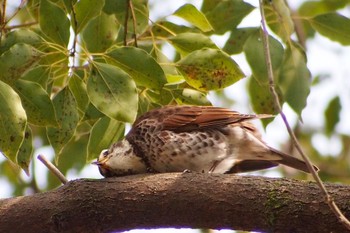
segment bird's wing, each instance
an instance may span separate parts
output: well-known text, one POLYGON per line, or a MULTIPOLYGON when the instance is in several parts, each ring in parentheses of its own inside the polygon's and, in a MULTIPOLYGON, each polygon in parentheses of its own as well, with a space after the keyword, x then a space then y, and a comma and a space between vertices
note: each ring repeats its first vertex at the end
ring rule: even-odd
POLYGON ((262 115, 246 114, 242 114, 238 112, 229 109, 209 106, 180 106, 175 109, 172 113, 165 116, 162 120, 163 129, 171 130, 176 131, 187 131, 210 128, 220 128, 229 125, 242 122, 253 119, 269 118, 274 116, 261 114, 262 115))

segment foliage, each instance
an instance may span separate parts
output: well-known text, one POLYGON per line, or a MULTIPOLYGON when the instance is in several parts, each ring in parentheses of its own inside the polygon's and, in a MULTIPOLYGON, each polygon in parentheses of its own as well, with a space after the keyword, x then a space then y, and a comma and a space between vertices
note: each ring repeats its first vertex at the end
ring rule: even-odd
MULTIPOLYGON (((232 59, 231 55, 244 54, 252 72, 248 82, 247 92, 255 112, 276 114, 274 103, 270 95, 261 37, 261 28, 238 26, 256 7, 241 0, 216 1, 204 0, 200 10, 188 3, 182 6, 172 14, 187 21, 186 25, 175 23, 167 17, 150 21, 148 0, 82 0, 78 1, 52 0, 31 0, 15 6, 13 13, 3 6, 1 10, 1 17, 0 71, 0 149, 8 160, 1 164, 0 172, 14 182, 8 167, 12 164, 17 164, 27 172, 36 146, 33 142, 40 139, 43 145, 51 145, 55 152, 55 162, 64 173, 72 168, 81 169, 111 143, 123 137, 125 124, 133 122, 137 116, 153 108, 168 104, 184 104, 209 105, 207 93, 233 85, 245 76, 238 64, 232 59), (214 43, 211 36, 229 33, 229 37, 222 49, 214 43), (163 47, 171 45, 175 52, 174 58, 164 54, 163 47)), ((350 45, 350 20, 336 11, 348 5, 350 1, 338 1, 335 5, 326 0, 306 2, 293 15, 283 0, 265 1, 264 9, 271 32, 270 43, 276 86, 282 102, 286 103, 300 116, 307 103, 307 98, 310 92, 312 74, 308 70, 304 42, 317 33, 343 45, 350 45), (304 31, 305 38, 295 33, 296 28, 304 31)), ((330 103, 326 111, 327 124, 326 133, 331 136, 339 119, 341 102, 336 96, 330 103)), ((48 189, 58 184, 50 180, 48 189)))

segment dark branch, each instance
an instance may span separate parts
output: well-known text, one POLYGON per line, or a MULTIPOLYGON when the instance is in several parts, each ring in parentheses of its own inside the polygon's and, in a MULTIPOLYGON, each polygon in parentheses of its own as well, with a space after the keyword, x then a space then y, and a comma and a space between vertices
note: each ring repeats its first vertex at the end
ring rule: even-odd
MULTIPOLYGON (((43 232, 79 232, 108 232, 114 230, 125 230, 137 228, 180 227, 222 229, 235 229, 274 232, 346 232, 324 201, 319 189, 315 183, 285 179, 276 179, 248 176, 189 173, 142 175, 96 180, 82 179, 69 182, 56 190, 29 196, 4 199, 0 200, 0 232, 43 232)), ((346 215, 350 216, 350 186, 327 184, 327 188, 330 192, 346 215)))

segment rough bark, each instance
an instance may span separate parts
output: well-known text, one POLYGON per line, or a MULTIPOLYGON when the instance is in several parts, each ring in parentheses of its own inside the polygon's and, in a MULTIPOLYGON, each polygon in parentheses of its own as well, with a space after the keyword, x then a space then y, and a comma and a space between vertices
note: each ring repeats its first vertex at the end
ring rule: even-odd
MULTIPOLYGON (((18 197, 0 200, 0 232, 107 232, 141 228, 177 227, 248 230, 268 232, 346 232, 345 228, 339 223, 324 201, 317 186, 312 182, 299 181, 288 179, 276 179, 248 176, 191 173, 187 174, 169 174, 142 175, 96 180, 86 179, 74 180, 55 190, 30 196, 18 197)), ((350 186, 332 184, 328 184, 327 187, 346 216, 350 217, 350 186)))

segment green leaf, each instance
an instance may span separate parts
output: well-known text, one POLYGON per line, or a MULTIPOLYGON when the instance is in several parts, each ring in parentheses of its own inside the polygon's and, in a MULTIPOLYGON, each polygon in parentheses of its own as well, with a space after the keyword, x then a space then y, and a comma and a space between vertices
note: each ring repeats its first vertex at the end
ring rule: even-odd
POLYGON ((65 12, 60 7, 48 0, 41 0, 40 5, 40 12, 39 21, 40 27, 43 32, 47 36, 55 42, 65 48, 67 48, 69 41, 70 34, 69 30, 70 26, 70 23, 65 12))
POLYGON ((87 88, 85 82, 83 81, 83 77, 81 77, 75 72, 71 78, 70 79, 68 84, 71 91, 75 98, 80 115, 83 116, 89 104, 89 98, 87 94, 87 88))
POLYGON ((138 98, 136 86, 132 79, 124 72, 117 67, 107 64, 94 62, 94 67, 88 80, 87 87, 87 92, 93 105, 100 111, 106 115, 117 120, 127 122, 132 122, 135 120, 137 112, 137 106, 138 98))
POLYGON ((151 102, 160 104, 162 106, 170 104, 173 100, 174 99, 173 94, 174 93, 169 90, 165 89, 162 89, 159 93, 158 91, 156 92, 150 89, 147 89, 145 93, 151 102))
POLYGON ((27 125, 26 129, 25 130, 24 139, 20 147, 17 157, 17 162, 19 166, 23 169, 28 176, 29 176, 29 166, 33 152, 33 137, 31 128, 27 125))
POLYGON ((205 91, 221 89, 226 87, 236 82, 244 77, 244 74, 234 60, 228 55, 220 50, 212 49, 202 49, 193 52, 179 61, 177 64, 177 68, 184 76, 188 84, 197 89, 205 91))
POLYGON ((104 0, 79 0, 74 6, 76 17, 77 24, 76 33, 79 33, 86 25, 91 19, 101 14, 101 11, 104 5, 104 0))
POLYGON ((274 33, 276 33, 283 41, 287 41, 291 38, 290 37, 294 31, 294 25, 289 7, 286 4, 284 0, 276 0, 272 1, 265 1, 264 7, 265 15, 265 16, 267 23, 274 33))
POLYGON ((37 63, 40 55, 39 51, 29 45, 23 44, 16 44, 0 56, 0 80, 10 84, 20 78, 22 74, 23 74, 33 66, 37 63))
POLYGON ((281 89, 285 100, 297 114, 301 115, 301 111, 303 110, 306 105, 307 98, 310 92, 311 79, 311 75, 306 65, 306 58, 305 53, 302 48, 297 45, 298 44, 291 43, 289 47, 287 47, 284 57, 279 77, 278 85, 281 89))
POLYGON ((185 89, 174 90, 173 93, 174 97, 176 98, 176 102, 180 104, 199 105, 211 105, 210 101, 206 98, 206 93, 200 92, 200 91, 188 88, 183 88, 185 89))
MULTIPOLYGON (((269 83, 261 83, 253 76, 249 78, 248 85, 248 89, 249 95, 254 112, 260 114, 270 114, 274 115, 278 113, 278 109, 276 108, 276 104, 274 98, 270 92, 269 83)), ((282 104, 283 102, 283 98, 281 92, 278 87, 275 87, 275 88, 278 94, 280 103, 282 104)), ((264 119, 263 124, 265 126, 274 119, 272 118, 266 118, 268 119, 264 119)))
POLYGON ((259 29, 257 28, 251 28, 247 27, 249 28, 240 28, 234 29, 231 33, 229 38, 226 42, 223 49, 226 53, 231 54, 238 54, 242 52, 243 51, 243 47, 248 38, 254 33, 258 32, 259 29))
POLYGON ((42 86, 42 88, 46 90, 47 86, 47 83, 49 79, 49 70, 47 67, 41 66, 37 66, 27 71, 21 78, 23 80, 34 82, 42 86))
POLYGON ((113 44, 118 34, 119 26, 116 24, 114 15, 108 15, 103 12, 98 16, 89 21, 85 28, 82 32, 82 38, 85 44, 88 51, 92 53, 104 52, 113 44))
POLYGON ((102 113, 90 102, 84 114, 83 121, 90 120, 88 121, 92 121, 94 122, 105 115, 102 113))
POLYGON ((330 39, 331 40, 336 41, 343 45, 350 45, 350 19, 342 15, 334 13, 329 13, 325 14, 322 14, 310 19, 311 26, 318 32, 322 35, 330 39))
MULTIPOLYGON (((255 32, 257 33, 252 33, 250 37, 247 40, 243 47, 244 52, 248 63, 252 70, 253 75, 261 84, 269 82, 268 81, 267 69, 266 65, 262 39, 261 39, 260 35, 260 31, 255 32)), ((284 52, 283 47, 280 42, 275 39, 271 36, 269 36, 269 46, 271 55, 271 59, 273 70, 276 76, 278 73, 280 67, 283 60, 283 56, 284 52)))
POLYGON ((203 13, 199 11, 196 7, 191 4, 186 4, 182 6, 177 10, 177 11, 172 14, 179 17, 180 17, 193 25, 197 27, 204 32, 207 32, 213 30, 213 29, 209 22, 203 13))
POLYGON ((342 108, 339 96, 336 96, 330 101, 326 109, 324 114, 325 116, 325 129, 326 133, 328 136, 331 135, 334 131, 336 126, 340 119, 340 112, 342 108))
POLYGON ((130 75, 138 85, 150 88, 159 89, 163 87, 166 82, 166 78, 164 72, 158 63, 154 60, 155 59, 143 50, 138 48, 132 47, 122 47, 112 50, 106 54, 112 59, 113 64, 117 66, 130 75))
POLYGON ((53 102, 55 109, 56 113, 56 117, 59 124, 59 127, 56 128, 50 127, 47 128, 47 136, 51 144, 55 151, 56 155, 56 162, 58 161, 60 152, 73 136, 76 129, 78 123, 79 117, 77 110, 76 102, 73 95, 67 86, 63 89, 54 97, 53 102))
POLYGON ((186 33, 182 33, 168 39, 169 41, 176 49, 182 56, 186 56, 188 53, 204 48, 209 48, 218 49, 218 48, 212 40, 208 37, 202 34, 198 33, 192 33, 188 32, 186 33))
POLYGON ((22 43, 26 44, 31 45, 34 47, 38 47, 42 42, 42 40, 40 36, 36 33, 31 30, 25 29, 18 29, 20 30, 16 30, 9 32, 1 43, 0 50, 0 54, 1 54, 9 49, 16 44, 22 43))
MULTIPOLYGON (((87 147, 89 135, 85 130, 81 131, 79 126, 75 135, 65 146, 61 152, 56 162, 58 169, 64 174, 66 174, 68 170, 72 169, 72 167, 75 171, 79 171, 86 165, 87 147)), ((82 126, 85 127, 85 125, 82 126)))
POLYGON ((214 29, 216 34, 222 34, 227 31, 235 29, 242 20, 246 16, 255 8, 251 5, 241 0, 229 0, 225 1, 217 1, 214 7, 206 12, 205 14, 210 23, 214 29))
POLYGON ((107 117, 103 117, 96 122, 92 128, 88 144, 87 161, 90 161, 97 158, 103 149, 107 149, 115 142, 121 139, 124 135, 125 128, 124 123, 107 117))
POLYGON ((57 122, 56 120, 54 108, 50 98, 47 92, 38 84, 33 82, 20 79, 16 81, 15 85, 15 89, 21 98, 22 104, 26 112, 28 118, 28 122, 35 125, 42 126, 57 126, 57 122))
MULTIPOLYGON (((135 14, 136 22, 136 34, 142 34, 148 28, 149 14, 148 1, 146 0, 132 0, 133 9, 135 14)), ((127 7, 127 1, 126 1, 105 0, 105 5, 103 9, 104 12, 108 14, 114 14, 116 17, 119 24, 124 25, 125 25, 125 15, 127 7)), ((129 8, 128 17, 128 23, 127 21, 128 29, 128 34, 132 35, 134 32, 134 27, 132 15, 129 8)))
POLYGON ((333 11, 333 12, 339 10, 343 8, 348 4, 350 3, 350 1, 348 0, 325 0, 321 1, 306 1, 302 2, 302 3, 298 10, 298 14, 301 16, 313 17, 314 16, 327 13, 333 11))
POLYGON ((183 25, 178 25, 171 22, 165 21, 157 21, 152 28, 152 32, 154 36, 159 37, 164 37, 164 38, 178 34, 188 32, 199 31, 198 29, 194 29, 183 25))
POLYGON ((16 163, 16 159, 18 151, 24 139, 25 129, 27 121, 27 117, 25 111, 22 106, 20 98, 14 90, 9 86, 3 82, 0 81, 0 126, 1 130, 0 137, 0 151, 8 158, 12 161, 16 163))

